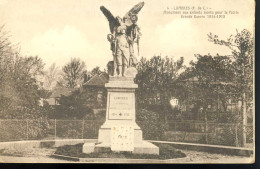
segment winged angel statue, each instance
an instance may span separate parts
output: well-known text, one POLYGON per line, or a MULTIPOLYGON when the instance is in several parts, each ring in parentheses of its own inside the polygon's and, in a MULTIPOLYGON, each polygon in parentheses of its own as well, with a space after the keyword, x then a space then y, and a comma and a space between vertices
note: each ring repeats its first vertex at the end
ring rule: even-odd
POLYGON ((133 66, 136 64, 137 60, 135 56, 134 48, 135 44, 137 46, 138 56, 139 54, 139 40, 141 35, 139 26, 137 24, 138 17, 137 15, 144 5, 144 2, 141 2, 136 5, 128 12, 127 12, 123 18, 119 17, 120 16, 114 17, 110 11, 103 6, 99 7, 108 20, 109 22, 110 31, 111 33, 107 35, 107 38, 110 43, 111 47, 110 48, 112 52, 113 56, 113 71, 111 74, 114 76, 124 76, 125 71, 128 67, 133 66))

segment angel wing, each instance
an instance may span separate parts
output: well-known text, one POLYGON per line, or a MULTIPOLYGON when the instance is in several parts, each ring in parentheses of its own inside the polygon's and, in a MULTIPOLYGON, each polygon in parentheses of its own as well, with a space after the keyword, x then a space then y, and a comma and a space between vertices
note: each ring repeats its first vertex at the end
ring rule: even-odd
POLYGON ((131 25, 133 24, 131 18, 132 15, 137 15, 144 5, 144 2, 139 2, 141 3, 136 4, 131 10, 126 13, 124 17, 126 25, 130 26, 131 25))
POLYGON ((103 6, 101 6, 100 9, 106 17, 109 22, 109 25, 111 33, 113 33, 114 27, 119 26, 119 24, 117 20, 108 9, 107 9, 103 6))

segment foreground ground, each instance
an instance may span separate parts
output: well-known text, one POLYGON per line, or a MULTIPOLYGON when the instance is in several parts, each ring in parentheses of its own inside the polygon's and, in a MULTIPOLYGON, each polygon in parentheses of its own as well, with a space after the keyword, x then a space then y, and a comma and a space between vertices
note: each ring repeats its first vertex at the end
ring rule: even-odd
MULTIPOLYGON (((74 161, 64 160, 52 158, 49 156, 54 153, 55 149, 42 149, 36 148, 34 149, 26 150, 22 152, 8 151, 3 152, 0 156, 0 162, 9 163, 80 163, 74 161)), ((249 157, 233 156, 219 154, 215 154, 195 151, 181 150, 183 152, 188 156, 185 158, 172 160, 171 163, 252 163, 252 156, 250 159, 249 157)), ((156 163, 156 160, 150 161, 152 160, 148 160, 145 162, 150 163, 156 163)), ((138 160, 132 160, 131 163, 136 163, 141 162, 138 160)), ((110 162, 113 162, 112 158, 110 162)))

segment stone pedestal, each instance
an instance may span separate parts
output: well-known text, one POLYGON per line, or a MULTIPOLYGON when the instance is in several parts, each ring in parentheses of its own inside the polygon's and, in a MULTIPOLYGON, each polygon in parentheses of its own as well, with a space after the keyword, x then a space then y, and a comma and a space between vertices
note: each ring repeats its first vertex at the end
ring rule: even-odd
POLYGON ((159 154, 159 148, 151 143, 144 141, 142 135, 142 131, 135 121, 136 120, 135 103, 135 90, 139 86, 133 82, 133 77, 110 77, 108 82, 105 86, 108 92, 107 97, 106 122, 99 128, 98 141, 100 143, 95 146, 95 152, 110 151, 130 151, 137 154, 159 154))

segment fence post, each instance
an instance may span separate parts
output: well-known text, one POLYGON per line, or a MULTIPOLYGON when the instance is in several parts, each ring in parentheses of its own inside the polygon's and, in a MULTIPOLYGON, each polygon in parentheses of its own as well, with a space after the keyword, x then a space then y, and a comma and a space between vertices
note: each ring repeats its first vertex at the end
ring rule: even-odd
POLYGON ((27 118, 26 123, 26 129, 27 141, 29 138, 29 120, 27 118))
POLYGON ((208 124, 206 120, 205 125, 205 141, 207 145, 208 143, 208 124))
POLYGON ((84 139, 84 124, 85 122, 83 118, 82 125, 82 139, 84 139))
POLYGON ((175 141, 177 141, 177 133, 176 126, 176 122, 174 122, 174 126, 175 136, 175 141))
POLYGON ((238 126, 236 122, 235 129, 235 143, 236 147, 240 146, 238 144, 238 126))
POLYGON ((55 126, 54 131, 55 132, 54 135, 55 133, 54 140, 56 140, 56 118, 55 121, 54 128, 55 126))
POLYGON ((92 125, 94 127, 91 127, 95 129, 94 130, 95 135, 98 134, 98 131, 96 123, 95 122, 94 124, 92 120, 92 125))

